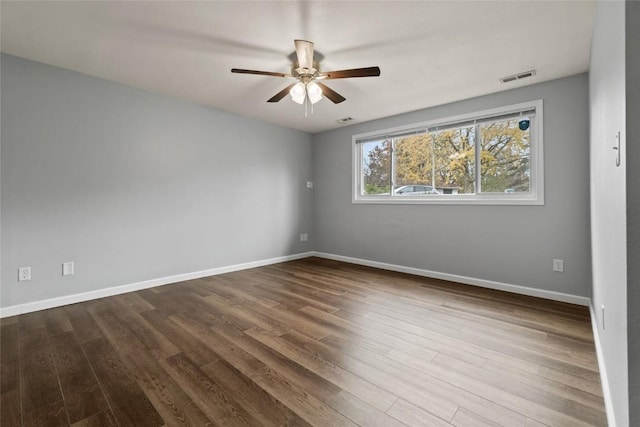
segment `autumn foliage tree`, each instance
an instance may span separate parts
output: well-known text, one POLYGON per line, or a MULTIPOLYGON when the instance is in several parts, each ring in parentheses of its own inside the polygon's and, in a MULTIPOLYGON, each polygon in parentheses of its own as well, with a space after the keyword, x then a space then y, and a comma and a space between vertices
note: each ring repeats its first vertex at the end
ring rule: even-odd
POLYGON ((378 194, 390 191, 391 165, 391 147, 392 141, 388 139, 376 144, 368 152, 364 160, 364 174, 365 194, 378 194))
POLYGON ((413 184, 431 185, 437 188, 449 188, 461 193, 474 193, 476 189, 476 140, 480 147, 480 183, 482 192, 529 191, 529 175, 530 157, 529 130, 521 131, 516 119, 483 123, 464 127, 434 131, 418 135, 385 140, 374 144, 365 152, 364 167, 365 194, 389 193, 392 181, 395 187, 413 184))
POLYGON ((517 120, 506 120, 481 125, 480 130, 482 144, 481 159, 481 183, 483 192, 502 192, 508 189, 512 189, 517 192, 530 191, 530 130, 523 131, 519 129, 517 120))

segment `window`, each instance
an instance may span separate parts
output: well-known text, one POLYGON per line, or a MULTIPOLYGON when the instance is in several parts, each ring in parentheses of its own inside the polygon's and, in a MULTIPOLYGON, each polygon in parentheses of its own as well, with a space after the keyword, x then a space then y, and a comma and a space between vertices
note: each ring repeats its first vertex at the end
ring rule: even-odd
POLYGON ((353 136, 354 167, 354 203, 430 203, 499 204, 544 204, 543 191, 543 163, 542 100, 409 126, 353 136))

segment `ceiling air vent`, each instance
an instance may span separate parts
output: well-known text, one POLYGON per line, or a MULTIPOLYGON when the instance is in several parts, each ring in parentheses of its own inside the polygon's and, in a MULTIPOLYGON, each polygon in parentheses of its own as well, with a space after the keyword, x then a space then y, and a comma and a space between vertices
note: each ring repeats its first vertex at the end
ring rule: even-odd
POLYGON ((536 75, 536 74, 535 70, 530 70, 521 73, 501 78, 500 79, 501 83, 506 83, 531 77, 536 75))
POLYGON ((354 120, 352 117, 345 117, 347 118, 342 118, 335 121, 341 124, 345 124, 350 122, 354 120))

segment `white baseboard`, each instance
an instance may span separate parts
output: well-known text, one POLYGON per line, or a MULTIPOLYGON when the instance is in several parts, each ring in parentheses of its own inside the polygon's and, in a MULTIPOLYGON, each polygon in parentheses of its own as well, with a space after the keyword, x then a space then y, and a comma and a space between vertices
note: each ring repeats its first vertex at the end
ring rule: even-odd
POLYGON ((12 316, 91 300, 188 280, 210 276, 305 258, 313 256, 421 276, 445 280, 515 293, 586 306, 590 307, 593 332, 608 422, 610 427, 615 427, 615 421, 612 410, 612 400, 598 332, 597 321, 592 304, 589 298, 568 294, 526 287, 481 279, 374 261, 320 252, 306 252, 297 254, 239 264, 164 277, 92 291, 0 308, 0 318, 12 316))
POLYGON ((338 255, 319 252, 313 252, 313 256, 367 266, 393 271, 450 281, 492 289, 564 302, 585 306, 590 306, 590 298, 552 291, 538 289, 516 285, 457 275, 398 265, 338 255))
POLYGON ((297 254, 198 271, 159 278, 71 295, 59 297, 0 308, 0 318, 66 305, 168 284, 257 267, 314 256, 393 271, 445 280, 515 293, 586 306, 590 305, 589 298, 568 294, 526 287, 481 279, 386 263, 320 252, 307 252, 297 254))
POLYGON ((305 258, 312 256, 313 252, 306 252, 297 254, 267 259, 187 273, 169 276, 128 284, 81 293, 69 295, 0 308, 0 318, 12 316, 96 299, 130 292, 174 283, 189 280, 236 271, 305 258))
POLYGON ((596 352, 602 388, 608 424, 609 427, 616 427, 616 422, 613 410, 613 403, 605 364, 604 363, 604 356, 599 337, 599 330, 597 322, 597 318, 595 314, 595 310, 590 301, 589 307, 596 352))

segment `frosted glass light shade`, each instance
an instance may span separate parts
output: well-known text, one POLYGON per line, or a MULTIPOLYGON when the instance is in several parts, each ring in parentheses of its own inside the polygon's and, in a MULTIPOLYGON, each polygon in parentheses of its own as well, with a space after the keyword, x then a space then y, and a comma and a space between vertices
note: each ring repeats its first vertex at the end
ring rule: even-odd
POLYGON ((314 104, 321 100, 322 98, 322 90, 319 85, 314 82, 311 82, 307 84, 307 94, 311 103, 314 104))
POLYGON ((302 82, 298 82, 298 83, 294 85, 290 91, 290 94, 293 101, 299 104, 303 104, 306 96, 306 90, 305 86, 302 82))

